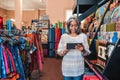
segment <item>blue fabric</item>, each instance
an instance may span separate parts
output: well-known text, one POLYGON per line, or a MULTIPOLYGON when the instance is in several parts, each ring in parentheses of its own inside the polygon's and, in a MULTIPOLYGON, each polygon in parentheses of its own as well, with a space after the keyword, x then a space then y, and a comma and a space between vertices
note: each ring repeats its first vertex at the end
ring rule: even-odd
POLYGON ((19 37, 20 44, 19 48, 20 46, 20 50, 26 49, 25 48, 25 40, 21 37, 19 37))
MULTIPOLYGON (((1 52, 2 51, 0 47, 0 77, 1 79, 1 72, 2 74, 1 68, 2 64, 1 66, 2 60, 1 59, 2 55, 1 57, 2 53, 1 52)), ((1 45, 1 44, 0 43, 0 45, 1 45)))
MULTIPOLYGON (((0 48, 0 78, 1 78, 1 73, 2 71, 1 71, 1 66, 2 66, 1 63, 2 63, 1 57, 2 57, 2 52, 1 51, 3 50, 0 48)), ((0 38, 0 43, 2 42, 2 39, 0 38)), ((0 44, 0 45, 2 45, 0 44)))
POLYGON ((10 70, 10 72, 13 72, 12 63, 11 58, 10 60, 10 55, 8 54, 7 53, 8 57, 9 64, 10 70))
POLYGON ((6 25, 7 25, 6 29, 7 27, 7 30, 9 30, 8 34, 10 35, 11 34, 10 30, 11 32, 12 22, 11 20, 7 20, 6 25))
POLYGON ((1 63, 1 67, 0 65, 1 73, 1 78, 6 78, 7 76, 6 75, 6 71, 4 61, 3 56, 2 47, 0 43, 0 57, 1 61, 0 59, 1 63))
POLYGON ((15 51, 18 64, 20 68, 20 79, 18 80, 26 80, 25 76, 24 71, 22 60, 19 54, 18 46, 12 46, 14 47, 14 51, 15 51))
POLYGON ((62 28, 62 34, 66 33, 65 32, 65 28, 62 28))
POLYGON ((48 41, 51 42, 55 42, 54 37, 55 39, 55 35, 54 28, 49 28, 48 31, 48 41))
POLYGON ((83 76, 69 77, 65 76, 64 75, 64 80, 82 80, 82 78, 83 76))
POLYGON ((116 32, 112 33, 114 34, 112 38, 112 43, 116 43, 118 40, 118 33, 116 32))
POLYGON ((9 48, 13 57, 16 69, 18 73, 20 73, 20 69, 17 61, 17 57, 15 55, 16 53, 14 51, 13 46, 9 45, 9 48))

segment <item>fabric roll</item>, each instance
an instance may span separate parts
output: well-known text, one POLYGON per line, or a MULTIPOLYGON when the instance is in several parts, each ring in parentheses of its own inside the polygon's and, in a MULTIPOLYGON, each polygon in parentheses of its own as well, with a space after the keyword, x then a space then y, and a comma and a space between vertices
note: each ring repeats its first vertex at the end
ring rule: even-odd
POLYGON ((62 35, 61 30, 60 28, 55 28, 55 42, 59 42, 59 41, 61 37, 61 33, 62 35))
POLYGON ((0 29, 2 29, 3 25, 3 19, 0 15, 0 29))
POLYGON ((55 55, 55 54, 54 50, 50 50, 49 48, 49 55, 50 57, 54 57, 55 55))
POLYGON ((54 47, 55 43, 53 42, 49 42, 49 49, 54 49, 54 47))
POLYGON ((65 28, 60 29, 62 30, 62 31, 61 35, 65 33, 65 28))
POLYGON ((59 49, 58 48, 59 42, 56 42, 55 45, 55 50, 59 49))
POLYGON ((59 28, 63 28, 62 22, 59 22, 59 28))
POLYGON ((48 41, 50 42, 54 42, 55 40, 54 41, 55 35, 54 28, 49 28, 48 31, 48 41))

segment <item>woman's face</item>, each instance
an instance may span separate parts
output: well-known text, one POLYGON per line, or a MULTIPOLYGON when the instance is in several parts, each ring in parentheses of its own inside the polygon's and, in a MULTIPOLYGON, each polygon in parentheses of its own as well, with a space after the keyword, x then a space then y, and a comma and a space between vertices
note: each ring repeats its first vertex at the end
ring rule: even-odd
POLYGON ((70 26, 71 35, 73 33, 77 33, 76 32, 78 28, 78 25, 76 21, 75 20, 71 21, 70 26))

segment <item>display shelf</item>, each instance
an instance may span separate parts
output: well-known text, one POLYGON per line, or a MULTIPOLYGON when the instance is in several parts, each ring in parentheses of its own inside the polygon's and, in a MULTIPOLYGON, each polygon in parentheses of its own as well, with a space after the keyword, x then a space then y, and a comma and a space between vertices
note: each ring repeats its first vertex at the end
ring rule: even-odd
MULTIPOLYGON (((99 30, 100 32, 101 26, 104 23, 105 19, 106 15, 105 17, 106 13, 110 10, 109 9, 111 10, 112 7, 113 9, 114 10, 112 11, 117 10, 113 8, 116 8, 115 6, 119 5, 120 6, 119 0, 117 4, 117 0, 102 0, 100 2, 95 5, 84 12, 83 13, 82 15, 78 17, 80 21, 81 20, 83 20, 84 19, 93 12, 96 11, 97 13, 97 9, 101 6, 106 3, 106 5, 108 1, 110 1, 110 3, 109 3, 107 8, 102 17, 99 25, 95 32, 95 34, 92 39, 90 46, 91 55, 90 53, 90 55, 85 57, 85 62, 89 67, 96 75, 100 80, 119 80, 120 78, 119 74, 120 72, 120 62, 119 64, 120 58, 120 35, 118 32, 119 36, 118 34, 119 38, 118 36, 116 39, 118 38, 118 40, 117 41, 113 41, 113 43, 109 42, 107 42, 107 45, 114 45, 114 48, 113 48, 109 57, 105 59, 103 59, 104 61, 102 62, 106 62, 103 64, 105 64, 104 66, 99 64, 98 63, 98 62, 91 62, 91 60, 96 60, 98 61, 98 53, 96 49, 96 40, 98 40, 97 37, 99 30), (112 6, 111 5, 112 3, 112 6)), ((108 48, 105 49, 102 51, 102 55, 105 57, 106 57, 105 53, 108 53, 104 51, 108 48)), ((109 15, 110 19, 113 19, 110 17, 109 15)), ((115 34, 114 37, 116 37, 115 34)), ((119 12, 118 13, 119 15, 119 12)))
MULTIPOLYGON (((98 65, 98 63, 92 63, 90 59, 86 58, 85 57, 85 62, 89 65, 90 69, 97 75, 100 80, 119 80, 120 78, 119 74, 120 70, 120 62, 119 64, 120 58, 120 41, 119 37, 120 39, 119 34, 117 38, 116 37, 115 35, 114 35, 117 41, 107 42, 107 45, 113 45, 114 47, 112 51, 111 52, 110 57, 109 55, 108 60, 106 57, 106 59, 101 57, 100 59, 100 56, 96 56, 97 59, 95 60, 101 59, 101 61, 103 61, 105 65, 104 66, 102 65, 98 65), (117 39, 118 37, 118 41, 117 39)), ((103 22, 105 15, 109 10, 105 10, 107 11, 105 12, 101 22, 97 31, 96 32, 96 33, 91 43, 90 48, 90 50, 92 51, 91 55, 92 54, 96 52, 94 50, 96 45, 95 42, 97 39, 98 32, 100 31, 101 26, 103 23, 103 22)), ((114 0, 110 0, 110 4, 109 4, 108 8, 110 8, 110 5, 113 4, 114 4, 114 0)), ((102 54, 105 58, 105 54, 110 52, 106 52, 102 51, 102 54)), ((114 30, 113 34, 114 32, 116 33, 118 32, 115 32, 114 30)), ((105 31, 104 34, 101 35, 105 35, 105 31)), ((113 39, 113 38, 114 37, 110 38, 113 39)), ((105 47, 104 50, 106 50, 105 47)), ((108 32, 111 33, 113 32, 108 32)), ((104 42, 103 40, 102 42, 104 42)))
POLYGON ((90 61, 86 58, 85 57, 85 61, 90 68, 96 75, 100 80, 106 80, 108 79, 104 79, 104 77, 101 72, 101 69, 97 66, 95 65, 90 61))
MULTIPOLYGON (((99 21, 99 24, 96 24, 99 26, 95 27, 95 31, 93 30, 90 32, 88 33, 93 34, 94 32, 94 35, 92 35, 90 46, 90 50, 92 54, 91 54, 87 57, 91 60, 97 59, 97 54, 96 47, 95 43, 96 45, 95 41, 96 42, 98 32, 100 31, 100 27, 103 22, 102 19, 103 21, 104 17, 112 1, 112 0, 109 1, 111 2, 108 2, 108 5, 104 13, 102 18, 101 19, 101 20, 96 20, 96 22, 99 21)), ((97 9, 96 12, 95 14, 97 13, 97 9)), ((101 7, 102 7, 102 6, 101 5, 101 7)), ((97 16, 95 16, 95 17, 96 17, 97 16)))

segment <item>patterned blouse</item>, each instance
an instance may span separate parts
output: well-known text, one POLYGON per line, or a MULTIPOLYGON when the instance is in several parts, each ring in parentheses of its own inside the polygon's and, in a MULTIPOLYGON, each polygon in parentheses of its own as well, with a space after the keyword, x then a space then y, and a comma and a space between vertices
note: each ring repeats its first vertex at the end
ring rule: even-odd
MULTIPOLYGON (((62 65, 62 70, 63 76, 72 76, 70 77, 78 76, 82 75, 84 72, 84 59, 82 54, 80 53, 82 52, 76 49, 71 49, 67 52, 69 53, 67 53, 63 56, 62 65)), ((87 36, 86 35, 82 33, 75 37, 70 36, 70 35, 65 33, 65 34, 62 35, 58 46, 57 54, 59 54, 59 52, 65 49, 66 49, 66 44, 69 43, 82 43, 83 44, 86 51, 86 52, 85 56, 86 55, 90 53, 89 48, 88 41, 87 40, 87 36)))

